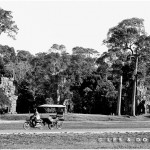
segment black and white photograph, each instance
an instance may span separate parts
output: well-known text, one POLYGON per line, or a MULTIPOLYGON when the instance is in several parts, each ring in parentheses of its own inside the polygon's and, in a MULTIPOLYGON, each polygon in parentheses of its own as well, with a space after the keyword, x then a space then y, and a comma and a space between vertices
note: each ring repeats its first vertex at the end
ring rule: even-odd
POLYGON ((34 150, 55 149, 59 150, 80 149, 150 149, 150 0, 88 0, 0 0, 0 149, 30 149, 34 150))

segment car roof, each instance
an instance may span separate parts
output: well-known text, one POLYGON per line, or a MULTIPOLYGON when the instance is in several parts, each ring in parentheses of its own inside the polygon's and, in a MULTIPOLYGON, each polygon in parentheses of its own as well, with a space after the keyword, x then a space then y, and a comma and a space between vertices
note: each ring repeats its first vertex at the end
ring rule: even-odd
POLYGON ((65 108, 67 106, 63 105, 53 104, 45 104, 38 106, 39 107, 52 108, 65 108))

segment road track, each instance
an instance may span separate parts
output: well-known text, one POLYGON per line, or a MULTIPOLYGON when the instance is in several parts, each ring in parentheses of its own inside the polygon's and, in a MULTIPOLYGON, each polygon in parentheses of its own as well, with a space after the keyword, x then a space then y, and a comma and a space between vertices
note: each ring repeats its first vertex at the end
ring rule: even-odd
POLYGON ((22 127, 22 125, 25 121, 24 120, 14 121, 8 121, 0 120, 0 126, 14 124, 15 126, 18 124, 20 124, 19 128, 14 128, 14 130, 13 130, 10 128, 3 128, 3 130, 0 129, 0 134, 45 134, 58 133, 56 134, 63 133, 116 133, 120 132, 118 133, 137 132, 150 132, 150 121, 83 121, 85 125, 89 123, 93 127, 95 123, 96 126, 94 128, 81 128, 77 125, 82 122, 80 121, 65 121, 62 129, 58 130, 58 129, 49 130, 48 128, 38 129, 34 129, 32 128, 28 130, 24 130, 22 127), (124 124, 129 125, 126 127, 124 127, 124 124), (139 128, 138 126, 137 128, 137 124, 140 124, 139 128), (132 128, 130 128, 130 127, 132 123, 132 128), (98 126, 99 128, 96 127, 98 126), (147 126, 144 126, 145 125, 147 126))
POLYGON ((55 134, 67 133, 65 134, 74 133, 80 133, 84 134, 89 133, 95 133, 99 134, 106 133, 125 133, 129 132, 127 133, 143 132, 150 132, 150 128, 138 128, 134 129, 128 128, 123 129, 115 128, 116 129, 112 128, 114 129, 108 128, 110 129, 63 129, 57 130, 59 129, 47 130, 49 129, 45 130, 35 129, 36 130, 31 129, 27 130, 0 130, 0 134, 52 134, 57 133, 55 134))

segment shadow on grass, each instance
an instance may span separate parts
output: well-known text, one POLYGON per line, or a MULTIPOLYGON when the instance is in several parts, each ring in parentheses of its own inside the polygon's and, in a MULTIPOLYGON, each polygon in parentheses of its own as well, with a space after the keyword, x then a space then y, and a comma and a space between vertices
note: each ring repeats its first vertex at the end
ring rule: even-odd
POLYGON ((144 117, 146 118, 150 118, 150 113, 149 115, 145 115, 144 117))

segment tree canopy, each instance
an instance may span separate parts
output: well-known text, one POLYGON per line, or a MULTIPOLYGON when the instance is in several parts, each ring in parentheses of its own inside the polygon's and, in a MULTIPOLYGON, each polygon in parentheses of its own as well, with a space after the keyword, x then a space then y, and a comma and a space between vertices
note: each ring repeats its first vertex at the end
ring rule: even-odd
POLYGON ((13 38, 14 40, 15 38, 15 34, 17 34, 18 30, 18 28, 16 24, 15 25, 15 21, 12 20, 13 16, 11 14, 13 13, 10 11, 5 10, 1 8, 0 9, 0 34, 5 33, 9 36, 13 38))
MULTIPOLYGON (((150 37, 146 32, 144 26, 144 20, 139 18, 130 18, 122 21, 115 26, 109 29, 107 35, 106 39, 104 39, 103 44, 107 46, 108 50, 100 55, 98 51, 92 48, 86 48, 79 46, 74 47, 72 50, 72 54, 68 54, 66 46, 62 44, 58 44, 54 43, 47 52, 40 52, 34 55, 32 55, 29 51, 23 50, 16 50, 12 47, 0 45, 0 72, 1 76, 13 77, 15 80, 18 98, 17 103, 17 113, 25 113, 33 110, 38 105, 46 103, 63 104, 67 101, 70 106, 70 111, 77 113, 87 113, 112 114, 116 114, 120 83, 120 76, 123 76, 122 84, 121 107, 121 114, 126 114, 130 115, 131 109, 133 85, 136 77, 137 81, 137 88, 143 83, 144 87, 149 88, 150 78, 150 37), (135 73, 135 64, 137 64, 137 73, 135 73)), ((13 20, 12 13, 13 12, 0 9, 0 34, 5 33, 14 39, 18 31, 18 29, 13 20)), ((0 104, 4 104, 8 102, 5 96, 0 102, 0 104)), ((142 96, 137 95, 136 98, 142 100, 142 96)), ((1 94, 4 91, 0 91, 1 94)))

